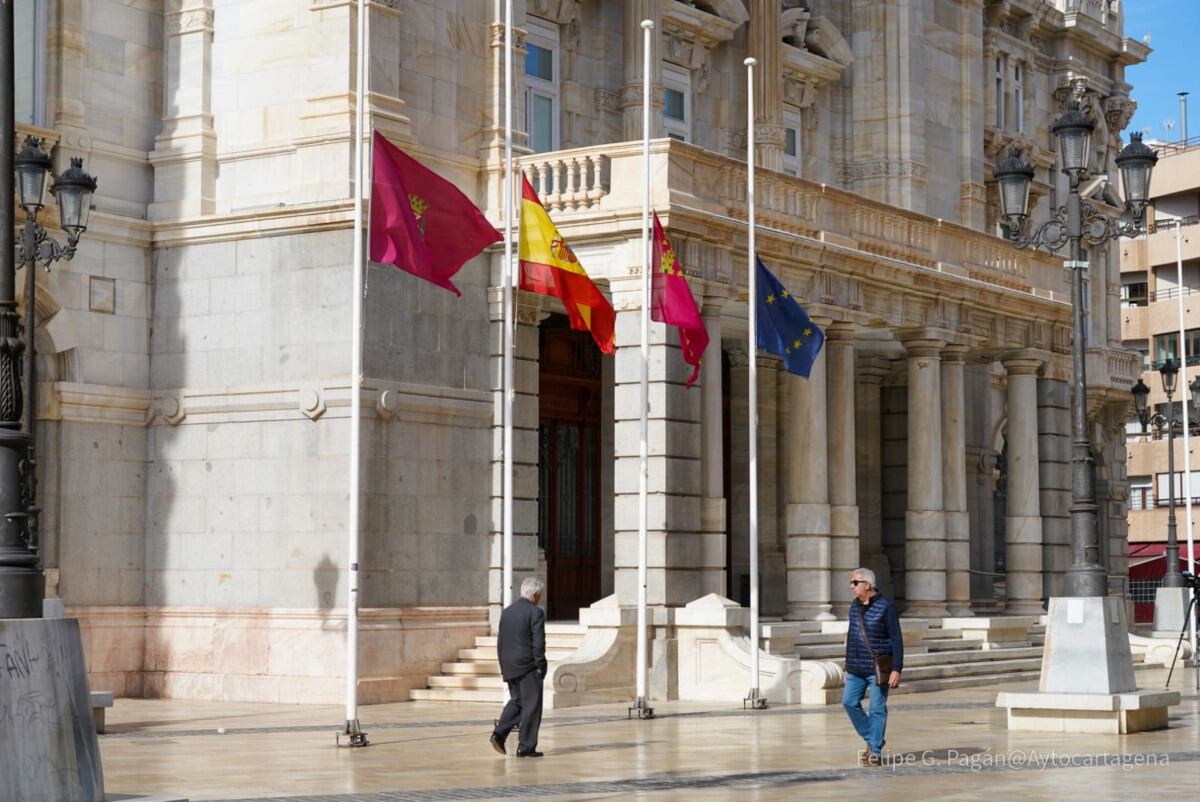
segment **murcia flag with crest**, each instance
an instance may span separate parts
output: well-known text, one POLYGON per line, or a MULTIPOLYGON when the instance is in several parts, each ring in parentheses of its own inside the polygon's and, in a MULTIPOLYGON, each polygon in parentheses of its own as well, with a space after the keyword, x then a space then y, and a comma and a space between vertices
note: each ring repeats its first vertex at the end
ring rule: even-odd
POLYGON ((502 235, 489 223, 477 207, 453 184, 425 167, 396 147, 376 130, 373 139, 373 168, 371 186, 369 259, 374 262, 393 265, 425 280, 461 295, 451 279, 465 263, 488 245, 502 239, 502 235))
POLYGON ((520 289, 560 298, 568 315, 572 328, 589 332, 600 349, 607 354, 614 354, 615 312, 609 302, 590 278, 552 221, 527 178, 522 175, 522 189, 519 245, 520 289))
POLYGON ((693 372, 687 382, 687 387, 691 387, 699 375, 702 359, 710 339, 692 294, 682 271, 682 267, 666 236, 655 211, 653 219, 653 234, 651 315, 653 320, 677 327, 679 334, 681 351, 684 361, 693 367, 693 372))

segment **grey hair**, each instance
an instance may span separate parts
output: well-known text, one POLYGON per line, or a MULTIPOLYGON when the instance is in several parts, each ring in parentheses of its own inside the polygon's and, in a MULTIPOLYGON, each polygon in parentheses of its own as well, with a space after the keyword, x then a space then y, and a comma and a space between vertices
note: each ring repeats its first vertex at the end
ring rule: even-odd
POLYGON ((527 600, 531 600, 533 596, 540 594, 545 589, 545 584, 541 579, 531 576, 525 578, 521 585, 520 595, 527 600))
POLYGON ((855 569, 852 574, 857 574, 873 588, 876 588, 876 575, 872 570, 864 567, 860 567, 855 569))

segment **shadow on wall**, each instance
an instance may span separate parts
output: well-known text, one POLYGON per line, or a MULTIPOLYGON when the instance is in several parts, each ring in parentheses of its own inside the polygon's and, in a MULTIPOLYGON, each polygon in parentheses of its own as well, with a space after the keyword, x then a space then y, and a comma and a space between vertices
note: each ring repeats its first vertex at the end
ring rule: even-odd
POLYGON ((324 553, 318 564, 313 568, 313 582, 315 590, 317 611, 322 623, 322 628, 326 628, 330 611, 337 605, 339 578, 340 573, 339 568, 331 559, 328 553, 324 553))

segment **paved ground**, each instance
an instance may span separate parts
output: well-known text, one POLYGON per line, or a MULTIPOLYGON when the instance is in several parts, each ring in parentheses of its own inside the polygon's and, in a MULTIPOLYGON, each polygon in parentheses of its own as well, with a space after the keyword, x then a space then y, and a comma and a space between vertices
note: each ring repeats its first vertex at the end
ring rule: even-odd
MULTIPOLYGON (((637 799, 674 801, 890 798, 893 802, 981 799, 1061 800, 1072 798, 1127 800, 1147 795, 1194 799, 1200 779, 1200 696, 1192 689, 1193 675, 1177 673, 1171 686, 1184 692, 1184 703, 1172 711, 1169 730, 1126 736, 1070 736, 1007 732, 1003 711, 994 708, 995 688, 896 696, 891 705, 887 744, 895 765, 871 770, 857 768, 858 742, 840 708, 774 707, 766 711, 743 712, 738 705, 660 704, 654 721, 627 720, 623 704, 548 712, 539 745, 548 754, 540 760, 500 758, 486 744, 495 710, 482 706, 411 703, 363 707, 359 712, 372 746, 354 750, 334 748, 334 734, 345 718, 341 707, 119 699, 109 713, 110 734, 100 737, 106 786, 109 793, 178 794, 194 800, 303 800, 307 802, 433 802, 437 800, 525 799, 562 800, 637 799)), ((1166 671, 1142 670, 1137 675, 1142 687, 1162 686, 1166 671)), ((1015 683, 1003 689, 1034 689, 1034 683, 1015 683)))

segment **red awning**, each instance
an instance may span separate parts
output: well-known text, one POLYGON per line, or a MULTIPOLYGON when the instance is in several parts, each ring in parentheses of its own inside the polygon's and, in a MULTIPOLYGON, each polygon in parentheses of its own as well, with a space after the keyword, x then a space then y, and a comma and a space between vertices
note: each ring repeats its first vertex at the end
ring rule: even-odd
MULTIPOLYGON (((1129 568, 1131 569, 1143 566, 1149 568, 1152 563, 1161 562, 1165 556, 1166 544, 1159 542, 1143 543, 1129 544, 1129 568)), ((1187 548, 1186 542, 1179 542, 1180 569, 1184 571, 1188 571, 1187 548)), ((1200 562, 1200 541, 1193 541, 1193 554, 1197 562, 1200 562)))

